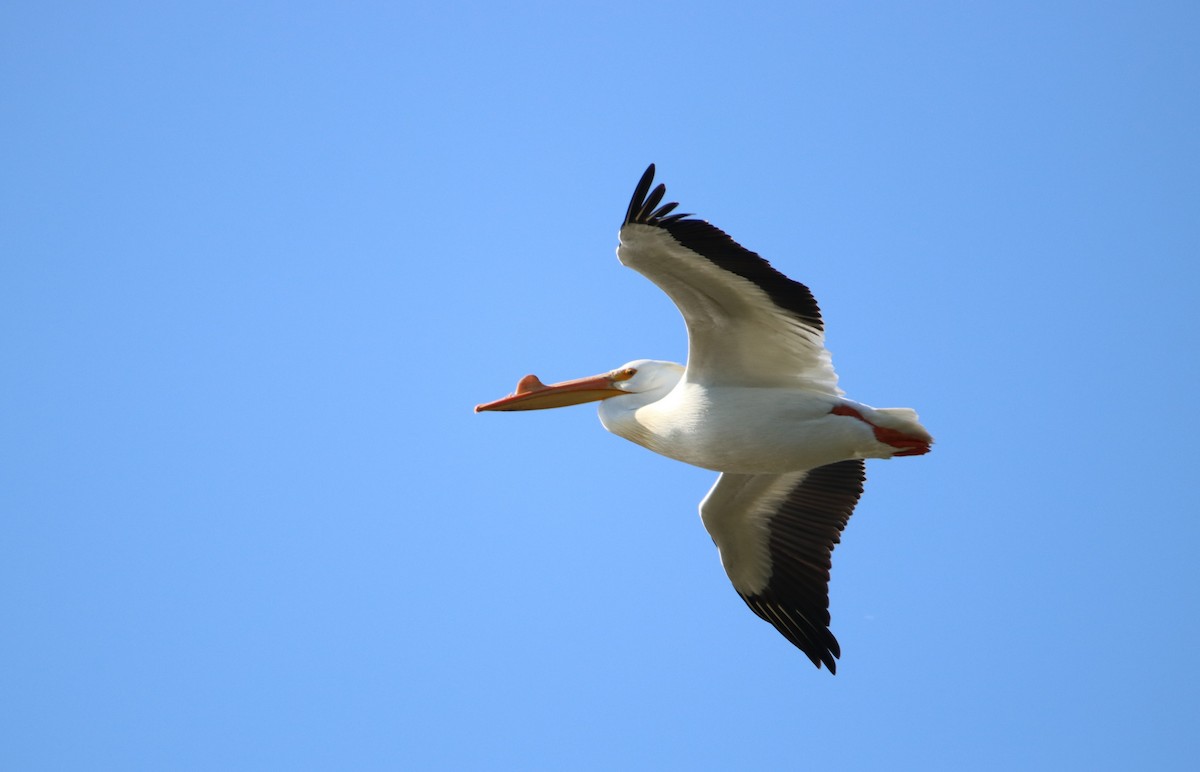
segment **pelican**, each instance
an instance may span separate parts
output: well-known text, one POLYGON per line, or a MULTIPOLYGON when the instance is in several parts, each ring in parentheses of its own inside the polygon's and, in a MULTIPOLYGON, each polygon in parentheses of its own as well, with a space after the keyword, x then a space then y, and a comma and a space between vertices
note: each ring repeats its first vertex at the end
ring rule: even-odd
POLYGON ((599 375, 547 385, 531 374, 521 379, 512 395, 476 406, 476 412, 535 410, 599 401, 599 420, 608 431, 667 457, 721 473, 698 509, 733 587, 753 612, 769 623, 813 662, 835 674, 841 647, 830 630, 828 586, 832 552, 864 489, 864 459, 927 454, 933 441, 911 408, 875 408, 845 398, 824 343, 824 327, 818 306, 808 287, 787 277, 709 222, 675 212, 677 203, 662 203, 666 186, 652 187, 656 168, 651 163, 637 185, 619 233, 618 260, 662 288, 683 314, 688 334, 687 365, 641 358, 599 375))

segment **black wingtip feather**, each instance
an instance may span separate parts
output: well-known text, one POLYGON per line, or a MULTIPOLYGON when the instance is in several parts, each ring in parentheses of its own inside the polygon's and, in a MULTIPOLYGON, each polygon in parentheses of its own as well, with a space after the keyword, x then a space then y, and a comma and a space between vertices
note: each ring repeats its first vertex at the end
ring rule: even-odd
POLYGON ((670 202, 663 205, 657 210, 656 215, 661 219, 670 212, 674 210, 678 206, 677 202, 670 202))
POLYGON ((638 216, 643 208, 643 203, 652 185, 655 173, 655 165, 651 163, 641 177, 636 187, 627 210, 624 223, 639 222, 638 216))
POLYGON ((771 624, 818 667, 825 666, 832 674, 836 673, 836 659, 841 656, 840 644, 829 628, 827 567, 830 563, 830 555, 862 494, 865 477, 865 462, 857 459, 834 463, 812 470, 781 504, 777 516, 772 519, 769 547, 773 571, 767 588, 754 596, 741 596, 754 613, 771 624))
POLYGON ((641 214, 643 218, 656 214, 655 209, 662 200, 666 193, 666 185, 659 183, 651 192, 643 206, 641 214))
POLYGON ((678 202, 670 202, 659 206, 666 193, 666 184, 653 185, 656 165, 650 164, 637 184, 626 213, 624 224, 632 223, 662 226, 691 216, 687 214, 667 215, 678 206, 678 202))
POLYGON ((671 202, 659 206, 666 193, 665 185, 660 184, 652 189, 656 165, 650 164, 637 184, 625 216, 624 225, 637 224, 661 227, 682 245, 707 259, 719 267, 753 282, 769 295, 776 304, 792 313, 800 322, 818 331, 824 330, 818 304, 806 286, 787 277, 772 267, 768 261, 737 243, 723 231, 704 220, 695 219, 688 213, 671 214, 679 204, 671 202))

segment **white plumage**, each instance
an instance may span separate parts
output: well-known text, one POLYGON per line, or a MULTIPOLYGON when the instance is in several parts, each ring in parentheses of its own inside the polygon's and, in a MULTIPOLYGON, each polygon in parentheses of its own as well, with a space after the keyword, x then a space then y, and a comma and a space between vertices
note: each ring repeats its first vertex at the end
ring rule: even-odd
POLYGON ((863 489, 863 459, 924 454, 933 440, 909 408, 876 409, 844 398, 825 345, 819 308, 806 286, 791 280, 707 222, 673 212, 675 203, 661 204, 666 187, 651 188, 655 168, 651 164, 637 186, 619 234, 618 258, 659 286, 679 306, 688 330, 688 364, 639 359, 605 374, 546 386, 533 376, 524 377, 513 395, 476 407, 477 411, 530 410, 601 400, 599 414, 605 429, 665 456, 722 473, 700 507, 702 519, 717 546, 726 572, 742 599, 812 660, 834 672, 841 648, 829 630, 828 587, 831 553, 863 489))

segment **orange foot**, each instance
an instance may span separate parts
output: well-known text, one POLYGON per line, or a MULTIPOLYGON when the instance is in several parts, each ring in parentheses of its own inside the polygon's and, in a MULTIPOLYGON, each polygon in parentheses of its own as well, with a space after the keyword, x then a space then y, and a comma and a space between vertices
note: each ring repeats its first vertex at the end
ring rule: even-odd
POLYGON ((911 436, 894 429, 877 426, 866 419, 857 410, 845 405, 838 405, 831 410, 831 414, 856 418, 872 427, 875 438, 880 442, 900 449, 893 456, 909 456, 922 455, 930 451, 930 443, 926 440, 911 436))

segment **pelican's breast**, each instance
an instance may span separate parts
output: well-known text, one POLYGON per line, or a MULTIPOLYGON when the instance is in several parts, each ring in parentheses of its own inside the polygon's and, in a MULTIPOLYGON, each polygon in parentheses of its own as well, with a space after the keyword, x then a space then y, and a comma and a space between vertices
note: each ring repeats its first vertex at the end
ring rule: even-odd
MULTIPOLYGON (((626 410, 601 412, 606 429, 662 455, 714 471, 746 473, 778 473, 812 468, 841 460, 859 457, 871 441, 870 431, 829 413, 837 401, 833 397, 790 389, 730 387, 710 387, 682 382, 662 399, 626 410)), ((624 398, 616 398, 608 402, 618 403, 624 398)))

